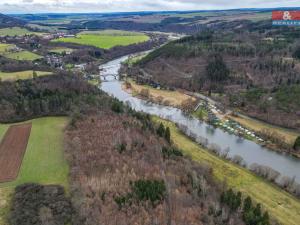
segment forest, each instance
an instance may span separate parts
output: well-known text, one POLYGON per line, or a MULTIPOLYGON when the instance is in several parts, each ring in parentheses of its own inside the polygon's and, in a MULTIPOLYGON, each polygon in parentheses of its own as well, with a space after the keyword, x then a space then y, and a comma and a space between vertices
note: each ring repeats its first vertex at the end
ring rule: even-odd
POLYGON ((299 48, 299 39, 297 35, 300 31, 296 27, 284 28, 277 28, 269 26, 264 26, 265 22, 256 22, 256 29, 252 24, 231 30, 218 30, 208 29, 199 33, 173 41, 152 52, 131 66, 124 70, 137 81, 145 83, 153 82, 165 88, 180 88, 191 91, 204 93, 227 106, 240 110, 248 115, 273 124, 296 129, 300 129, 299 119, 300 108, 298 103, 300 78, 299 48), (145 73, 152 76, 145 77, 145 73))

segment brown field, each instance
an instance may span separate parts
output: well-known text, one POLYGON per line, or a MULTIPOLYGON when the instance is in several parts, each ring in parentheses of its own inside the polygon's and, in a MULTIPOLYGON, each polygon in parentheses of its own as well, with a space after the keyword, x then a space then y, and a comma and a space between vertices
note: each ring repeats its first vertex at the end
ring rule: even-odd
POLYGON ((10 127, 7 131, 0 145, 0 182, 6 182, 14 180, 17 177, 27 145, 31 130, 31 123, 28 124, 16 125, 10 127))

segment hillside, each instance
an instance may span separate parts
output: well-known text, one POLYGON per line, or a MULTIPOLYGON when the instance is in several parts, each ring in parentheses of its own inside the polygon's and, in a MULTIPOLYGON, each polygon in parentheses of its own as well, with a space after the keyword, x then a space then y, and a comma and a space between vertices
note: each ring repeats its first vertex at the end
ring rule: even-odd
POLYGON ((222 102, 227 106, 236 107, 254 117, 279 125, 300 129, 299 113, 300 107, 297 101, 299 97, 300 63, 296 54, 299 47, 298 40, 299 28, 272 28, 265 26, 262 21, 242 28, 231 31, 220 31, 216 32, 208 31, 172 42, 154 51, 127 70, 130 75, 141 82, 155 82, 164 87, 181 88, 193 91, 205 92, 209 94, 214 93, 213 97, 222 102))
POLYGON ((0 14, 0 28, 14 27, 19 26, 23 26, 27 23, 23 21, 9 16, 3 15, 5 14, 0 14))

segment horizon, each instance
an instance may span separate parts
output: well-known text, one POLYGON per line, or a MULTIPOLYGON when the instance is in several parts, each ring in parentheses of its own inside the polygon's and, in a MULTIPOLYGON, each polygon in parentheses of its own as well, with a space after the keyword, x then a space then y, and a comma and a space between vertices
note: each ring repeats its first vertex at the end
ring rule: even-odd
POLYGON ((280 7, 260 8, 240 8, 220 9, 214 9, 200 10, 202 9, 196 10, 155 10, 135 11, 119 11, 99 12, 48 12, 44 12, 38 13, 40 12, 28 13, 3 13, 0 11, 1 14, 8 15, 27 15, 25 14, 32 15, 74 15, 78 14, 76 15, 100 14, 98 15, 105 14, 134 14, 138 14, 142 13, 146 14, 157 13, 157 14, 164 13, 189 13, 208 12, 229 11, 239 11, 237 10, 246 11, 267 11, 269 12, 275 10, 299 10, 300 6, 295 6, 297 7, 280 7))
POLYGON ((94 1, 90 0, 82 0, 78 1, 70 0, 44 0, 42 3, 37 0, 3 0, 0 4, 0 13, 9 15, 10 14, 58 14, 62 13, 73 14, 110 13, 142 12, 157 12, 202 11, 216 11, 240 9, 262 9, 285 8, 296 8, 300 7, 300 2, 295 0, 271 0, 263 2, 256 0, 245 0, 242 4, 239 0, 234 0, 228 3, 228 0, 215 0, 208 2, 193 0, 173 0, 169 1, 165 0, 154 0, 150 3, 145 0, 141 0, 137 2, 134 0, 117 0, 113 1, 109 0, 94 1))

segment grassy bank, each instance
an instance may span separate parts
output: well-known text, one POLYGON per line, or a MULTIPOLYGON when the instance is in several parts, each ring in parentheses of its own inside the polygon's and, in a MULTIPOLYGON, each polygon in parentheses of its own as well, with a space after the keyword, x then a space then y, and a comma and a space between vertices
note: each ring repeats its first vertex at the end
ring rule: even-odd
POLYGON ((182 150, 184 154, 189 156, 194 160, 201 163, 206 163, 213 168, 213 173, 216 179, 222 182, 226 182, 228 186, 241 191, 246 195, 250 196, 256 201, 262 204, 265 209, 269 211, 270 214, 282 224, 287 225, 298 225, 300 220, 300 201, 294 197, 282 190, 256 176, 247 170, 231 163, 223 160, 205 150, 185 136, 179 131, 173 123, 154 118, 155 121, 160 121, 171 128, 171 137, 174 143, 182 150))
POLYGON ((298 136, 300 136, 300 133, 287 129, 272 125, 249 117, 243 116, 229 116, 229 118, 238 122, 245 127, 252 130, 257 132, 262 130, 263 129, 267 129, 271 131, 274 131, 279 134, 285 137, 286 142, 291 145, 294 144, 295 141, 298 136))
MULTIPOLYGON (((0 71, 0 79, 3 81, 14 80, 25 79, 29 79, 33 78, 33 75, 34 71, 30 70, 29 71, 13 72, 9 73, 3 72, 0 71)), ((39 76, 44 76, 49 75, 52 73, 50 72, 36 71, 36 75, 39 76)))
MULTIPOLYGON (((67 123, 67 118, 61 117, 49 117, 32 120, 32 128, 28 144, 18 177, 15 181, 0 184, 0 225, 7 225, 5 223, 11 197, 14 187, 17 185, 29 182, 36 182, 44 184, 60 184, 68 188, 68 166, 64 157, 63 146, 63 130, 67 123)), ((0 140, 9 126, 9 125, 0 124, 0 140)))
POLYGON ((191 97, 190 96, 185 94, 178 91, 173 91, 163 90, 157 89, 147 85, 139 85, 134 82, 135 81, 129 80, 128 79, 129 86, 125 84, 123 85, 123 89, 128 92, 131 93, 136 96, 140 96, 144 98, 146 98, 156 103, 166 105, 177 107, 181 107, 183 102, 188 100, 193 101, 197 100, 196 99, 191 97), (146 89, 149 95, 150 96, 142 96, 142 91, 143 93, 146 89))
POLYGON ((74 43, 76 44, 92 46, 105 49, 109 49, 116 46, 126 46, 132 44, 134 44, 147 41, 150 38, 146 35, 141 33, 132 32, 120 31, 109 30, 105 31, 101 31, 103 32, 98 31, 94 32, 85 32, 79 33, 76 37, 64 38, 60 38, 53 41, 54 42, 59 42, 74 43))

